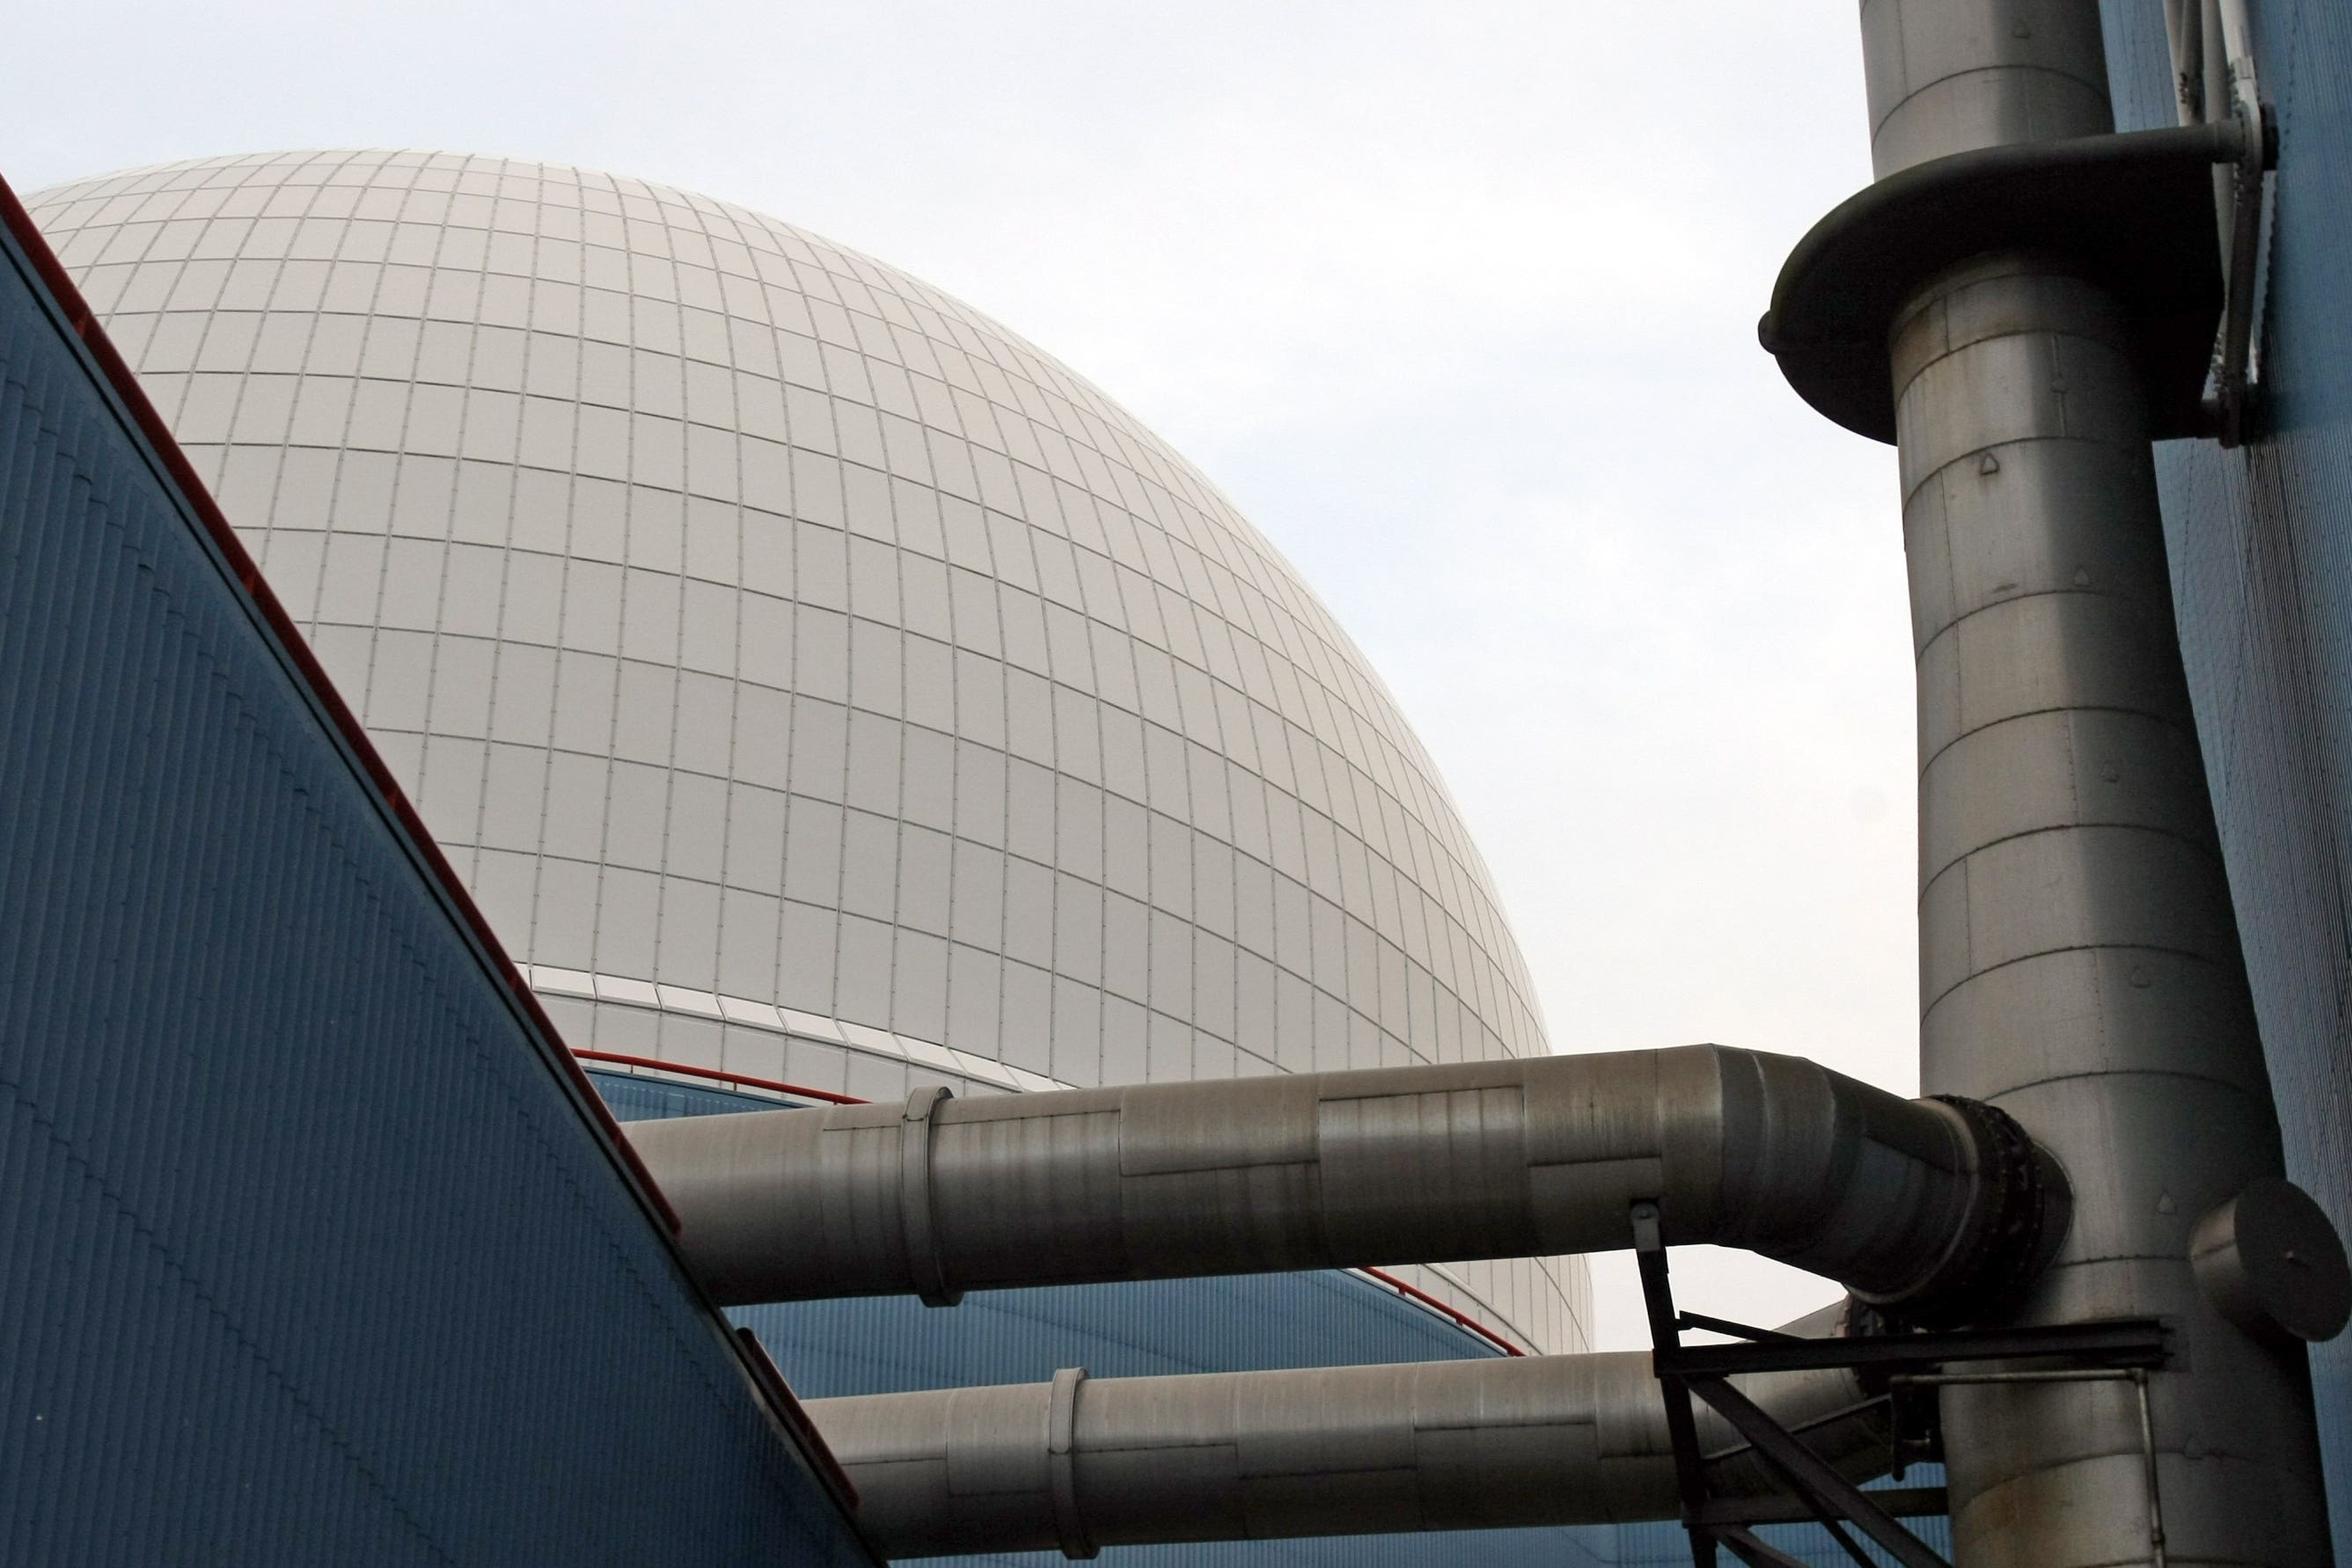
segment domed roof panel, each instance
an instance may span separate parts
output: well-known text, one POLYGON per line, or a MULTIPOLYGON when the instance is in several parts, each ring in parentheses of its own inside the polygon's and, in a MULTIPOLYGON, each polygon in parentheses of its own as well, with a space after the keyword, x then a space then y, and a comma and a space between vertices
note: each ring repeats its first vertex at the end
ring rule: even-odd
POLYGON ((1190 465, 1083 379, 985 317, 899 271, 778 221, 703 196, 568 167, 450 154, 336 152, 209 160, 116 174, 37 193, 29 205, 513 949, 553 991, 593 997, 594 1043, 876 1093, 879 1041, 899 1053, 897 1083, 956 1062, 999 1085, 1101 1082, 1523 1055, 1544 1049, 1531 989, 1480 860, 1430 761, 1365 660, 1276 550, 1190 465), (828 1029, 846 1053, 804 1050, 828 1029))

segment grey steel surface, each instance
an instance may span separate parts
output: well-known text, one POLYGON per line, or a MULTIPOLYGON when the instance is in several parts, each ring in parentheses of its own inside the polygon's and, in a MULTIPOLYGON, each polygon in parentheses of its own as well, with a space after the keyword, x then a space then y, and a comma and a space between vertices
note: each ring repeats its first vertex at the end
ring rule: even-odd
POLYGON ((1860 9, 1874 175, 1880 179, 1932 158, 1999 144, 2101 134, 2113 130, 2097 5, 2089 0, 1864 0, 1860 9))
POLYGON ((1990 1145, 1981 1124, 1952 1105, 1903 1100, 1797 1058, 1700 1045, 1666 1050, 939 1101, 772 1111, 633 1123, 628 1133, 683 1222, 682 1241, 709 1289, 727 1303, 908 1292, 1611 1250, 1633 1245, 1632 1205, 1657 1202, 1666 1241, 1744 1247, 1839 1280, 1867 1300, 1927 1304, 2030 1277, 2064 1226, 2063 1190, 2033 1161, 1990 1145))
MULTIPOLYGON (((1896 322, 1891 349, 1919 678, 1923 1084, 2001 1105, 2063 1163, 2077 1190, 2074 1226, 2021 1321, 2159 1313, 2176 1321, 2181 1355, 2149 1383, 2151 1415, 2172 1560, 2202 1563, 2314 1564, 2329 1558, 2303 1355, 2258 1342, 2225 1320, 2195 1284, 2189 1230, 2200 1215, 2279 1168, 2278 1138, 2178 655, 2133 331, 2116 298, 2047 254, 1983 257, 1927 285, 1896 322)), ((2139 1408, 2122 1385, 1997 1384, 1941 1390, 1956 1542, 1961 1568, 2072 1568, 2150 1562, 2139 1408)), ((2097 7, 2087 0, 1873 0, 1863 10, 1876 163, 1881 174, 1943 153, 2109 130, 2097 7)))
MULTIPOLYGON (((1131 1379, 1057 1378, 1055 1383, 810 1401, 807 1409, 859 1490, 861 1524, 890 1558, 1171 1542, 1506 1528, 1664 1518, 1679 1506, 1660 1391, 1641 1352, 1586 1355, 1131 1379)), ((1848 1372, 1778 1373, 1740 1381, 1747 1393, 1787 1426, 1811 1423, 1810 1441, 1848 1478, 1875 1474, 1886 1462, 1882 1415, 1848 1372)), ((1700 1418, 1705 1447, 1742 1449, 1709 1468, 1717 1496, 1741 1497, 1774 1490, 1762 1464, 1712 1412, 1700 1418)), ((1827 1331, 1834 1309, 1806 1321, 1809 1332, 1827 1331)))
MULTIPOLYGON (((1928 1382, 1899 1369, 1998 1360, 2053 1360, 2110 1370, 2160 1366, 2170 1354, 2168 1332, 2155 1320, 2127 1319, 2080 1324, 1939 1331, 1926 1336, 1901 1332, 1850 1339, 1776 1337, 1759 1342, 1675 1347, 1651 1352, 1660 1372, 1692 1377, 1723 1377, 1743 1372, 1813 1370, 1843 1365, 1928 1382)), ((2080 1370, 2050 1373, 2057 1378, 2084 1376, 2080 1370)))

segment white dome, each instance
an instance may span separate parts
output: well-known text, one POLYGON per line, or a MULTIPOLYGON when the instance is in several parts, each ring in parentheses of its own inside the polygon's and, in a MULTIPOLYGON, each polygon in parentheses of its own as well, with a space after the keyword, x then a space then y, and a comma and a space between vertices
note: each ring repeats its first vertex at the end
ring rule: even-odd
MULTIPOLYGON (((1088 384, 1000 326, 905 274, 786 225, 709 198, 567 167, 452 154, 373 152, 273 154, 172 164, 54 187, 26 203, 574 1045, 887 1098, 921 1080, 980 1090, 1520 1056, 1545 1049, 1531 988, 1482 864, 1431 763, 1362 657, 1276 551, 1198 472, 1088 384)), ((1469 1294, 1547 1349, 1582 1342, 1583 1269, 1464 1264, 1469 1294)))

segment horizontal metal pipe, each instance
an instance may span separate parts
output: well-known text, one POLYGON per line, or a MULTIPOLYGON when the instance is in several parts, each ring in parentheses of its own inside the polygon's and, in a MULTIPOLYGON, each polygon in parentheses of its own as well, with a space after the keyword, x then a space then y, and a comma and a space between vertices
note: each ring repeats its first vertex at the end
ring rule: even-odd
POLYGON ((849 1106, 633 1122, 628 1134, 683 1220, 682 1242, 709 1289, 726 1304, 894 1292, 946 1303, 961 1289, 1579 1253, 1628 1247, 1633 1203, 1659 1203, 1666 1241, 1743 1247, 1827 1276, 1872 1302, 1954 1307, 2030 1277, 2063 1228, 2064 1184, 2003 1116, 1965 1102, 1907 1101, 1797 1058, 1697 1045, 1664 1050, 950 1100, 941 1089, 918 1091, 906 1106, 849 1106))
MULTIPOLYGON (((888 1559, 1057 1549, 1081 1558, 1106 1545, 1582 1524, 1675 1517, 1680 1505, 1662 1398, 1645 1352, 1612 1353, 1110 1380, 1064 1372, 1053 1383, 814 1400, 806 1408, 858 1491, 861 1526, 888 1559)), ((1884 1470, 1889 1450, 1885 1411, 1844 1369, 1734 1380, 1787 1426, 1810 1426, 1809 1447, 1856 1480, 1884 1470)), ((1728 1500, 1778 1489, 1751 1451, 1710 1466, 1710 1495, 1728 1500)), ((1710 1412, 1700 1415, 1701 1448, 1739 1447, 1737 1435, 1710 1412)), ((1836 1307, 1812 1325, 1824 1332, 1836 1307)))

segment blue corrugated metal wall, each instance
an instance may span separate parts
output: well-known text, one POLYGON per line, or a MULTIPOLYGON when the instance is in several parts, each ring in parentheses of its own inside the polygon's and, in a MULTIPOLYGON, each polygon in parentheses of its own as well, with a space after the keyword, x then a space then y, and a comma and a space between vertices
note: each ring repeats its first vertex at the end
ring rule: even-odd
MULTIPOLYGON (((2183 647, 2267 1058, 2279 1100, 2290 1173, 2352 1235, 2352 8, 2338 0, 2260 0, 2249 7, 2263 90, 2278 112, 2282 146, 2267 264, 2269 303, 2261 341, 2268 430, 2237 452, 2193 440, 2159 445, 2158 467, 2183 647)), ((2174 112, 2162 11, 2155 0, 2105 0, 2102 6, 2119 124, 2126 129, 2171 123, 2174 112)), ((2352 1344, 2342 1337, 2313 1353, 2338 1560, 2352 1562, 2352 1344)))
POLYGON ((0 1559, 23 1564, 867 1562, 754 1396, 725 1338, 532 1035, 79 345, 67 335, 15 242, 0 237, 0 1559))
MULTIPOLYGON (((807 1397, 1047 1380, 1059 1366, 1083 1366, 1098 1377, 1471 1358, 1497 1352, 1462 1329, 1368 1280, 1338 1272, 976 1292, 953 1310, 930 1310, 908 1298, 773 1305, 736 1310, 735 1320, 754 1329, 796 1390, 807 1397)), ((1475 1562, 1503 1568, 1578 1568, 1617 1563, 1615 1527, 1106 1549, 1101 1562, 1139 1568, 1416 1568, 1475 1562)), ((774 1101, 618 1074, 594 1073, 591 1075, 621 1120, 767 1108, 774 1101)), ((940 1560, 945 1567, 985 1563, 1045 1568, 1063 1560, 1055 1553, 940 1560)))

